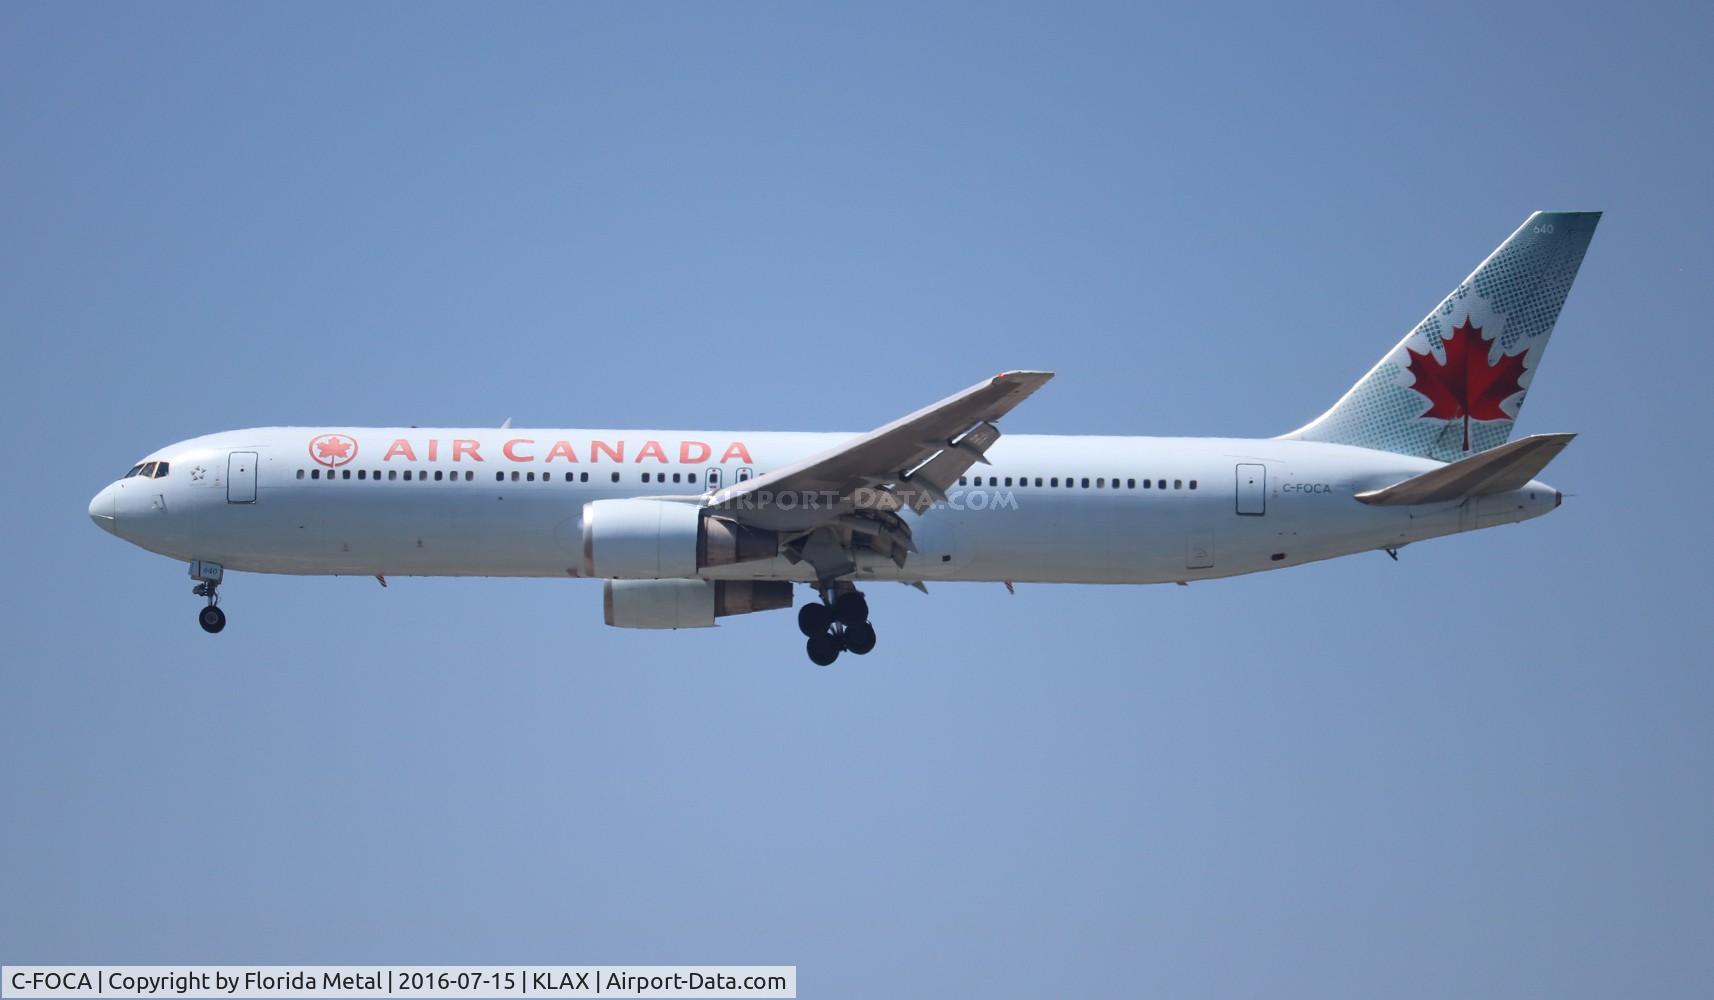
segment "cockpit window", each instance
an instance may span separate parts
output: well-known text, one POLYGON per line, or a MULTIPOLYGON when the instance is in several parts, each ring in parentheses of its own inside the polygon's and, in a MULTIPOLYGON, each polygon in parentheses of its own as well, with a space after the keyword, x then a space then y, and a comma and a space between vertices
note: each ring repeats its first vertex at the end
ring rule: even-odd
POLYGON ((144 466, 140 463, 133 466, 122 478, 130 478, 138 475, 143 467, 144 466))
POLYGON ((153 478, 155 468, 158 463, 151 462, 143 464, 139 476, 143 478, 153 478))
POLYGON ((168 475, 170 462, 158 462, 153 474, 153 478, 163 478, 168 475))

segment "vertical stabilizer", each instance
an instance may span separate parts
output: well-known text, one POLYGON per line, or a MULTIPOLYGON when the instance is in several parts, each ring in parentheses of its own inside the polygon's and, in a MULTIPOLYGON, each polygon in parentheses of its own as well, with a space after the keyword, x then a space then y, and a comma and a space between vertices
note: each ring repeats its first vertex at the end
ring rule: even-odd
POLYGON ((1536 212, 1511 235, 1328 411, 1285 438, 1346 444, 1449 462, 1506 443, 1600 217, 1600 212, 1536 212))

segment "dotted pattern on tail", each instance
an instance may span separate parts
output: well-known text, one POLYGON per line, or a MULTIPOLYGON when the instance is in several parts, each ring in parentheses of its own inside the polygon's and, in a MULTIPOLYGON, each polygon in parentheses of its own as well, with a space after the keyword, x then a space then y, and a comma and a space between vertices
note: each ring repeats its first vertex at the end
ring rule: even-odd
POLYGON ((1601 213, 1542 213, 1533 215, 1322 417, 1284 437, 1342 444, 1450 461, 1503 444, 1508 438, 1601 213), (1413 389, 1407 350, 1430 351, 1443 360, 1442 332, 1469 318, 1492 345, 1490 359, 1524 352, 1524 390, 1501 405, 1513 419, 1469 422, 1470 451, 1464 451, 1464 421, 1423 418, 1429 403, 1413 389))

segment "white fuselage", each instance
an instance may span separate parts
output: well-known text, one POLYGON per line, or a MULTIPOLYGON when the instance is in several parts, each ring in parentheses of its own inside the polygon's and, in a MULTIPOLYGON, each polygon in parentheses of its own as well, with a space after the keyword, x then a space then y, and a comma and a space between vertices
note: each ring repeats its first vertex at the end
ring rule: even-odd
MULTIPOLYGON (((122 478, 102 490, 89 507, 95 522, 143 548, 179 559, 216 561, 231 570, 309 575, 582 576, 582 507, 589 501, 646 496, 696 496, 715 484, 730 485, 836 446, 853 435, 807 433, 385 428, 263 428, 219 433, 171 445, 144 460, 168 463, 164 476, 122 478), (311 442, 332 439, 334 450, 318 454, 311 442)), ((1005 435, 937 508, 909 519, 917 549, 901 568, 890 559, 859 559, 857 580, 1160 583, 1221 577, 1289 566, 1539 516, 1558 505, 1558 493, 1537 481, 1505 494, 1417 507, 1369 506, 1352 498, 1441 466, 1430 460, 1347 446, 1294 440, 1005 435)), ((811 566, 776 558, 705 569, 706 579, 813 580, 811 566)))

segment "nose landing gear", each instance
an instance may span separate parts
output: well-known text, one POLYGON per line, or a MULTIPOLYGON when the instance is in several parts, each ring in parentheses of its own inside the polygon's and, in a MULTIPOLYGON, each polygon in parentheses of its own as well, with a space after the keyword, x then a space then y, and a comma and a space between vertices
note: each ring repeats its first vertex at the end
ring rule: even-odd
POLYGON ((822 588, 822 601, 803 605, 799 610, 798 623, 801 632, 807 637, 806 650, 810 660, 818 666, 830 666, 843 650, 857 655, 865 655, 875 647, 876 631, 868 621, 869 611, 864 595, 852 588, 834 592, 831 588, 822 588))
POLYGON ((223 611, 217 606, 211 603, 203 608, 198 615, 199 624, 207 632, 212 634, 218 633, 225 627, 226 617, 223 611))
POLYGON ((223 576, 223 568, 218 564, 198 560, 190 563, 190 575, 197 582, 192 591, 193 595, 205 598, 207 603, 198 615, 199 624, 205 632, 212 634, 222 631, 226 623, 226 616, 218 606, 218 588, 223 576))

